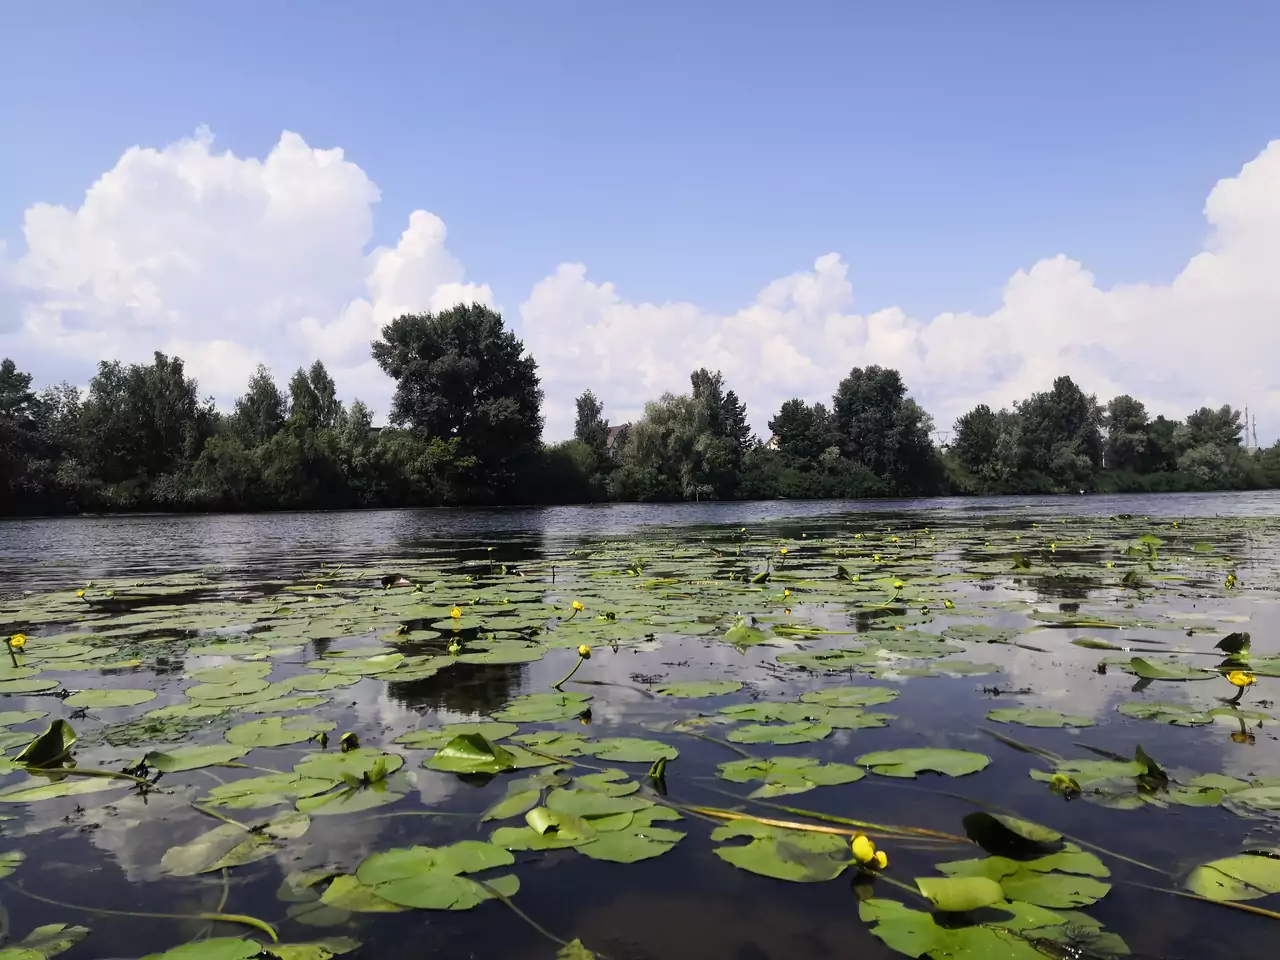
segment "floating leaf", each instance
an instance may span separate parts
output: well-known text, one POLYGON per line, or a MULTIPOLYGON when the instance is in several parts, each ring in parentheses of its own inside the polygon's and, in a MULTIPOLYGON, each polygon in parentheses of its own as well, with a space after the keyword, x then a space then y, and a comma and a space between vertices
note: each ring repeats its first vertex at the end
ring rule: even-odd
POLYGON ((155 692, 150 690, 108 688, 95 690, 82 690, 69 697, 64 701, 69 707, 105 708, 135 706, 153 700, 156 696, 155 692))
POLYGON ((148 955, 142 960, 248 960, 259 955, 263 945, 256 941, 237 938, 210 938, 185 944, 161 953, 148 955))
POLYGON ((739 727, 727 734, 727 739, 738 743, 771 743, 781 745, 818 741, 830 735, 834 728, 824 723, 799 722, 779 725, 750 724, 739 727))
POLYGON ((1049 728, 1070 727, 1085 727, 1093 725, 1093 721, 1087 717, 1063 714, 1050 710, 1034 708, 998 708, 987 713, 987 719, 1001 723, 1013 723, 1033 727, 1049 728))
POLYGON ((32 767, 51 767, 64 761, 69 755, 72 747, 77 740, 77 736, 69 723, 61 719, 55 719, 42 733, 37 736, 20 752, 14 758, 14 762, 32 767))
POLYGON ((743 836, 752 837, 751 842, 745 845, 723 845, 715 849, 716 856, 741 869, 777 879, 798 882, 824 882, 839 876, 852 864, 852 857, 847 841, 841 836, 768 827, 749 821, 738 821, 718 828, 712 832, 712 839, 718 841, 743 836))
POLYGON ((144 759, 151 768, 164 773, 173 773, 197 769, 208 766, 232 762, 242 757, 248 752, 248 748, 232 744, 216 745, 177 747, 164 752, 154 751, 147 754, 144 759))
POLYGON ((916 878, 917 887, 938 909, 947 912, 966 912, 1002 902, 1006 897, 1000 884, 986 877, 958 877, 954 878, 916 878))
POLYGON ((805 702, 834 707, 859 707, 876 705, 890 702, 898 696, 898 691, 888 687, 870 686, 847 686, 828 688, 803 694, 800 699, 805 702))
POLYGON ((931 748, 909 748, 897 750, 875 752, 859 756, 855 762, 860 765, 870 767, 872 772, 886 776, 910 778, 927 771, 959 777, 986 769, 991 759, 984 755, 966 751, 931 748))
POLYGON ((585 747, 585 751, 602 760, 613 762, 621 762, 652 763, 660 759, 675 760, 680 752, 674 747, 657 741, 638 738, 608 738, 592 743, 585 747))
POLYGON ((1197 866, 1187 878, 1185 886, 1189 891, 1213 900, 1234 902, 1256 899, 1280 891, 1280 859, 1260 854, 1246 853, 1216 860, 1197 866))
POLYGON ((1169 660, 1155 660, 1138 657, 1134 657, 1129 661, 1128 670, 1142 679, 1174 681, 1195 681, 1212 679, 1221 675, 1213 671, 1204 670, 1182 662, 1169 660))
POLYGON ((308 741, 319 734, 332 730, 337 726, 336 722, 306 716, 286 717, 268 717, 235 726, 226 732, 225 739, 231 743, 251 748, 281 746, 308 741))
POLYGON ((514 768, 515 760, 512 753, 505 748, 494 744, 478 733, 467 733, 454 737, 425 762, 425 766, 438 771, 465 774, 487 773, 494 774, 514 768))
POLYGON ((814 758, 802 757, 778 757, 770 759, 746 759, 719 764, 718 771, 721 777, 732 782, 743 783, 758 779, 765 783, 749 795, 754 798, 764 798, 804 792, 819 786, 851 783, 863 778, 866 772, 860 767, 836 763, 824 764, 814 758))
POLYGON ((551 722, 574 718, 587 709, 590 698, 588 694, 554 692, 529 694, 508 701, 501 710, 493 713, 493 719, 501 721, 518 723, 529 722, 551 722))
POLYGON ((742 689, 742 683, 735 680, 714 680, 710 681, 686 681, 658 684, 652 688, 655 693, 676 698, 701 698, 731 694, 737 692, 742 689))

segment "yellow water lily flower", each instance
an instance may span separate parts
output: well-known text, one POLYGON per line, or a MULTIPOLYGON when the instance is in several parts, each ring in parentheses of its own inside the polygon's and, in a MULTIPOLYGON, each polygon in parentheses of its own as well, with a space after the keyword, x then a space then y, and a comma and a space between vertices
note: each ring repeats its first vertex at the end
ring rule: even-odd
POLYGON ((1242 688, 1256 683, 1256 678, 1254 674, 1244 671, 1237 670, 1227 673, 1226 678, 1232 685, 1242 688))
POLYGON ((85 597, 85 589, 80 589, 76 591, 76 597, 82 599, 85 597))
POLYGON ((876 852, 874 843, 864 835, 860 834, 855 836, 851 842, 851 850, 856 860, 860 863, 867 863, 873 860, 876 852))
POLYGON ((791 613, 791 609, 789 608, 784 608, 784 614, 786 615, 790 615, 791 613))
POLYGON ((590 646, 585 644, 583 644, 578 647, 578 653, 581 658, 588 659, 591 657, 592 650, 590 646))
POLYGON ((878 850, 873 842, 866 835, 858 834, 851 842, 851 848, 855 861, 863 866, 878 869, 883 869, 887 867, 888 863, 887 855, 882 851, 878 850))
POLYGON ((788 549, 784 547, 783 547, 778 551, 783 555, 787 555, 788 553, 788 549))
POLYGON ((571 605, 572 609, 576 612, 584 611, 585 607, 579 600, 574 600, 571 605))
POLYGON ((450 617, 453 619, 460 619, 462 616, 462 612, 458 606, 454 606, 450 611, 450 617))
POLYGON ((323 590, 323 584, 321 583, 316 583, 315 586, 315 590, 319 591, 323 590))
POLYGON ((949 599, 944 599, 944 607, 947 609, 954 609, 955 605, 953 601, 949 599))
POLYGON ((881 558, 879 554, 873 554, 873 562, 879 563, 881 558))
POLYGON ((784 598, 788 598, 791 594, 791 590, 784 588, 783 595, 784 598))
POLYGON ((905 585, 903 581, 896 579, 892 581, 892 585, 895 590, 899 590, 904 589, 905 585))
POLYGON ((21 633, 16 633, 9 638, 8 643, 11 649, 18 650, 24 648, 27 642, 27 638, 25 634, 21 633))

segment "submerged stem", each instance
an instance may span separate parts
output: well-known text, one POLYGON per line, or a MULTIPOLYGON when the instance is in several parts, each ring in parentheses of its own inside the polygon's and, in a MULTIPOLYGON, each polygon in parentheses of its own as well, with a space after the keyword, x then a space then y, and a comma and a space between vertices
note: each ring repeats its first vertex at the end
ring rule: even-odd
POLYGON ((273 942, 279 942, 274 928, 266 922, 251 916, 216 912, 204 912, 192 914, 182 914, 127 911, 93 907, 60 901, 34 894, 18 884, 6 883, 6 886, 36 901, 63 908, 102 915, 151 919, 200 920, 234 923, 251 927, 269 936, 273 942))
MULTIPOLYGON (((472 880, 488 892, 491 896, 505 904, 512 912, 542 936, 561 947, 567 947, 570 942, 557 936, 542 926, 512 902, 509 898, 485 881, 472 877, 472 880)), ((594 955, 604 960, 603 955, 597 953, 594 955)))
POLYGON ((1129 880, 1124 882, 1148 890, 1165 893, 1201 902, 1230 908, 1274 919, 1280 920, 1280 912, 1273 911, 1243 903, 1221 900, 1217 900, 1192 893, 1171 888, 1165 888, 1129 880))

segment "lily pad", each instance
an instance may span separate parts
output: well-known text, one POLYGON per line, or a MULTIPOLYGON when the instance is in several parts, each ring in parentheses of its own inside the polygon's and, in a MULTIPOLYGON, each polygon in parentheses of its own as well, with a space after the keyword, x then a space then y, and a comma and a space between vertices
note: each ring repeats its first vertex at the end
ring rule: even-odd
POLYGON ((231 743, 251 748, 282 746, 308 741, 321 733, 332 730, 337 726, 336 722, 304 716, 282 718, 273 716, 235 726, 226 732, 225 739, 231 743))
POLYGON ((676 698, 701 698, 731 694, 740 691, 743 686, 741 682, 734 680, 713 680, 709 681, 686 681, 658 684, 652 688, 655 693, 676 698))
POLYGON ((479 733, 465 733, 454 737, 424 763, 430 769, 461 774, 474 774, 479 773, 496 774, 515 767, 515 759, 512 753, 504 747, 492 743, 479 733))
POLYGON ((931 772, 957 777, 979 772, 988 766, 990 758, 984 755, 967 751, 933 748, 909 748, 864 754, 856 759, 857 764, 868 767, 875 773, 886 776, 905 778, 912 778, 923 772, 931 772))
POLYGON ((1071 727, 1087 727, 1093 725, 1093 721, 1087 717, 1075 715, 1068 715, 1045 709, 1031 708, 998 708, 987 713, 987 719, 1001 723, 1012 723, 1032 727, 1050 728, 1071 727))

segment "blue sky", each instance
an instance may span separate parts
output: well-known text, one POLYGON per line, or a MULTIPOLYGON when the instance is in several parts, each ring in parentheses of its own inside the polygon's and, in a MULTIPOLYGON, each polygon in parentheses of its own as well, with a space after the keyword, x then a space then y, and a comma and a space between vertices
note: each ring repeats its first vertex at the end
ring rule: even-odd
POLYGON ((1264 2, 996 3, 705 2, 221 3, 34 4, 5 7, 0 24, 0 230, 11 260, 24 254, 22 212, 35 202, 80 205, 87 188, 135 144, 161 149, 207 124, 219 150, 264 158, 287 128, 316 148, 339 147, 382 191, 373 213, 373 241, 393 245, 414 208, 428 209, 448 226, 448 249, 510 315, 559 263, 584 262, 591 280, 610 281, 628 302, 688 301, 713 314, 731 314, 774 279, 810 268, 823 253, 839 252, 860 314, 894 306, 923 321, 945 311, 993 312, 1012 273, 1061 252, 1084 265, 1103 289, 1119 283, 1169 284, 1206 239, 1205 198, 1219 179, 1233 176, 1280 134, 1280 5, 1264 2))

